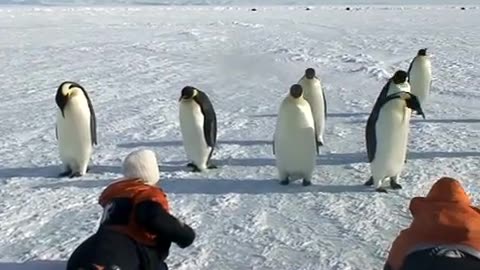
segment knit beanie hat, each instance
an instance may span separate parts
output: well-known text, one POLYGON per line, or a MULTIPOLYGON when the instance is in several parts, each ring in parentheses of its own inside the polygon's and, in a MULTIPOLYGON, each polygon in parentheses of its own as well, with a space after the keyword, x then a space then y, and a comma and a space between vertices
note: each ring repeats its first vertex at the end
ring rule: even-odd
POLYGON ((126 178, 139 178, 147 184, 152 186, 156 185, 160 178, 158 165, 155 153, 153 151, 144 149, 146 150, 136 150, 130 153, 125 159, 123 163, 123 173, 126 178))

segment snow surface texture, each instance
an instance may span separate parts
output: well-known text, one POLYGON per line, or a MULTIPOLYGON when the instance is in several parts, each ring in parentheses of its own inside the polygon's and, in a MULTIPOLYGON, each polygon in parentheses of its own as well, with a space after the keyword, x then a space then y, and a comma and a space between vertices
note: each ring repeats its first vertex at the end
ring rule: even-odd
POLYGON ((115 5, 119 4, 130 5, 257 5, 261 6, 270 5, 426 5, 474 5, 479 3, 479 0, 0 0, 0 4, 23 5, 109 5, 115 5))
POLYGON ((1 134, 0 141, 0 270, 59 269, 77 245, 95 231, 100 214, 97 198, 102 189, 120 174, 121 161, 131 150, 148 147, 157 152, 161 163, 161 184, 168 193, 174 213, 192 225, 199 234, 194 245, 184 250, 174 247, 168 260, 171 269, 243 270, 248 269, 381 269, 393 238, 410 222, 409 199, 426 193, 434 181, 445 175, 459 178, 477 204, 480 187, 480 107, 480 76, 480 11, 436 7, 421 9, 373 9, 348 12, 338 7, 323 7, 308 12, 301 8, 268 7, 251 13, 247 8, 75 8, 0 7, 0 103, 1 134), (427 47, 432 55, 434 80, 431 98, 425 110, 427 120, 412 116, 408 160, 400 182, 405 188, 385 194, 376 193, 362 185, 370 176, 364 142, 366 120, 380 89, 397 68, 406 69, 419 48, 427 47), (297 82, 306 67, 316 67, 325 88, 329 111, 324 146, 318 159, 312 187, 304 187, 297 182, 289 186, 278 185, 271 144, 278 106, 292 84, 297 82), (99 144, 94 153, 92 171, 81 179, 55 178, 61 171, 54 128, 56 107, 54 98, 57 87, 64 80, 75 80, 88 90, 97 113, 99 144), (218 114, 219 145, 213 159, 221 168, 202 174, 188 172, 179 128, 177 100, 184 85, 193 85, 209 94, 218 114))

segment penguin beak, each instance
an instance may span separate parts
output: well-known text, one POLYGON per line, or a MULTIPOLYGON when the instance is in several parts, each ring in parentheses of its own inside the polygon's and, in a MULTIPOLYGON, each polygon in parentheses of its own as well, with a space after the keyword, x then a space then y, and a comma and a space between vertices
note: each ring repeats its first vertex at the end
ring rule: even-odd
POLYGON ((179 98, 179 102, 183 100, 183 99, 186 97, 182 96, 179 98))

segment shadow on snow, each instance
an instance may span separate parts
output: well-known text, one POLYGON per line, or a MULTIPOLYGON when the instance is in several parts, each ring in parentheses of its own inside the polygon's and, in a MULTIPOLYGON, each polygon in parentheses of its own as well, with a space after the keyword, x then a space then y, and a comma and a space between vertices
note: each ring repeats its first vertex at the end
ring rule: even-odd
MULTIPOLYGON (((369 115, 369 113, 357 112, 352 112, 350 113, 327 113, 327 118, 331 117, 334 118, 346 118, 350 117, 367 116, 369 115)), ((257 115, 252 115, 249 117, 256 118, 273 118, 277 117, 277 114, 259 114, 257 115)))
MULTIPOLYGON (((68 177, 64 177, 60 178, 58 175, 62 172, 63 168, 61 166, 49 165, 50 166, 36 167, 30 167, 8 168, 0 168, 0 178, 4 178, 23 177, 27 178, 32 177, 59 178, 60 179, 69 179, 68 177)), ((118 166, 108 165, 96 165, 92 164, 94 165, 90 165, 90 169, 84 177, 94 174, 102 174, 109 173, 120 174, 122 169, 120 163, 118 166)), ((160 168, 162 172, 169 172, 182 171, 184 170, 183 166, 174 166, 166 164, 160 164, 160 168)), ((82 177, 75 179, 81 179, 82 177)))
POLYGON ((314 182, 311 186, 305 187, 301 185, 301 181, 292 181, 289 185, 285 186, 279 184, 278 180, 274 179, 264 180, 257 180, 247 179, 249 180, 233 179, 229 180, 225 179, 178 179, 174 180, 167 180, 160 183, 167 193, 180 194, 226 194, 230 193, 245 194, 252 194, 293 193, 316 193, 320 192, 333 193, 358 192, 371 192, 370 190, 362 185, 316 185, 314 182))
MULTIPOLYGON (((139 142, 135 142, 118 144, 117 146, 123 148, 127 148, 148 147, 168 147, 172 146, 179 147, 183 146, 183 141, 141 141, 139 142)), ((230 145, 250 146, 259 145, 270 144, 273 142, 270 140, 237 140, 239 141, 233 140, 218 140, 217 145, 227 144, 230 145)))
MULTIPOLYGON (((428 114, 426 119, 416 119, 414 118, 410 120, 413 123, 444 123, 448 124, 459 123, 480 123, 480 119, 428 119, 428 114)), ((365 123, 366 125, 367 119, 363 119, 365 120, 353 120, 347 122, 349 123, 365 123)), ((415 115, 411 116, 415 118, 415 115)))

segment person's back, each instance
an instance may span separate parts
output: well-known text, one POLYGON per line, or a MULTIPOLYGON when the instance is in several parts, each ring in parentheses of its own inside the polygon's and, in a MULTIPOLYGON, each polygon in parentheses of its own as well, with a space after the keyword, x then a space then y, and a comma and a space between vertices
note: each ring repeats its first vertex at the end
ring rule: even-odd
POLYGON ((128 155, 123 164, 124 178, 109 185, 102 193, 99 199, 99 203, 104 210, 98 231, 77 248, 68 261, 67 270, 88 269, 92 267, 99 267, 103 269, 117 269, 126 270, 169 269, 163 261, 167 258, 172 241, 180 247, 184 248, 192 244, 195 237, 193 229, 178 220, 169 213, 169 206, 167 198, 163 190, 155 186, 159 179, 158 167, 154 153, 147 150, 135 151, 128 155))
POLYGON ((450 178, 442 178, 435 183, 426 197, 417 197, 412 199, 410 205, 413 220, 409 228, 402 231, 393 243, 384 270, 461 270, 480 269, 480 210, 470 205, 470 199, 458 181, 450 178))

